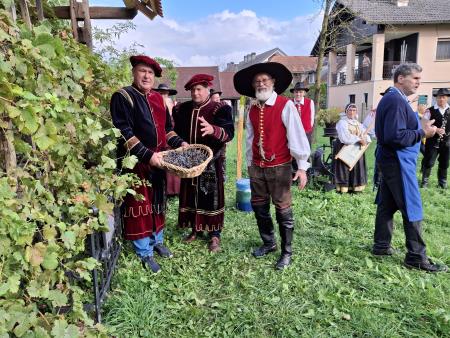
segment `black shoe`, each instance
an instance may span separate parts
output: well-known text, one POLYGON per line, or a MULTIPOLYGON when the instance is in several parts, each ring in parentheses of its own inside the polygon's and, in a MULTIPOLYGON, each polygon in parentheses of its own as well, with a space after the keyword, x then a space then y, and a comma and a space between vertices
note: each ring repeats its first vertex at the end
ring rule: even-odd
POLYGON ((157 273, 161 271, 160 265, 156 262, 152 256, 148 256, 141 259, 142 260, 142 264, 145 270, 146 269, 150 269, 153 273, 157 273))
POLYGON ((277 248, 276 244, 270 246, 266 245, 263 245, 253 251, 253 256, 257 258, 263 257, 271 252, 273 252, 277 250, 277 248))
POLYGON ((445 181, 439 181, 438 183, 438 187, 442 189, 447 189, 447 182, 445 181))
POLYGON ((291 259, 292 255, 290 254, 281 254, 281 255, 276 264, 275 267, 277 270, 281 270, 285 268, 286 267, 291 264, 291 259))
POLYGON ((372 250, 372 254, 376 256, 391 256, 397 252, 396 250, 391 247, 390 247, 386 249, 377 249, 373 248, 372 250))
POLYGON ((173 256, 173 255, 169 249, 163 245, 161 244, 157 244, 156 246, 155 244, 154 251, 160 256, 166 258, 172 258, 173 256))
POLYGON ((416 269, 425 271, 430 273, 445 272, 449 269, 448 268, 445 264, 436 264, 431 261, 432 260, 426 260, 428 261, 420 262, 408 262, 404 261, 405 268, 406 267, 410 269, 416 269))

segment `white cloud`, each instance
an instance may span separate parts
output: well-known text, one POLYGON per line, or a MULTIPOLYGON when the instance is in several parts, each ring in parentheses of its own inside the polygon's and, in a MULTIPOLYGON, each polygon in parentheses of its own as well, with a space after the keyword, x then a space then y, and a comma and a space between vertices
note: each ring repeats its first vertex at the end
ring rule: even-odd
MULTIPOLYGON (((219 13, 215 13, 194 22, 178 22, 174 20, 159 17, 151 21, 140 13, 133 21, 137 29, 124 35, 117 42, 117 47, 124 48, 136 42, 144 46, 142 52, 151 56, 157 56, 173 60, 180 66, 196 66, 219 65, 223 66, 230 61, 238 62, 242 60, 244 55, 253 52, 260 53, 278 46, 289 55, 308 55, 316 39, 321 23, 321 15, 298 16, 288 21, 280 21, 266 17, 259 17, 252 10, 246 10, 236 13, 226 10, 219 13)), ((100 28, 110 27, 114 22, 97 20, 94 24, 100 28)))

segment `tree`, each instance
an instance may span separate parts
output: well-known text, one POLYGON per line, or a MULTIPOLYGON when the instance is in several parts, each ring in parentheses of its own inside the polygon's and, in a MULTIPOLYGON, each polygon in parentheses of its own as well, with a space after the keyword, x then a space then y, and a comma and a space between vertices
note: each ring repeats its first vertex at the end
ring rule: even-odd
POLYGON ((321 98, 323 94, 321 89, 321 74, 326 53, 331 49, 336 48, 337 44, 339 38, 341 44, 345 41, 354 43, 367 36, 361 26, 354 24, 354 19, 356 18, 356 14, 336 0, 316 0, 321 2, 321 6, 323 13, 322 23, 318 38, 314 47, 311 53, 313 55, 317 55, 318 59, 316 71, 316 82, 314 85, 314 99, 316 111, 321 107, 321 98))
POLYGON ((321 74, 323 66, 324 57, 327 49, 327 40, 329 40, 330 34, 329 26, 330 12, 335 0, 323 0, 322 4, 323 12, 323 18, 321 28, 318 39, 319 44, 318 47, 318 58, 316 72, 316 81, 313 87, 314 89, 314 96, 315 110, 318 111, 320 107, 321 74))
MULTIPOLYGON (((119 40, 122 35, 136 29, 136 26, 130 20, 125 22, 120 22, 107 29, 93 28, 93 38, 95 42, 94 47, 94 51, 98 54, 111 66, 119 73, 129 78, 129 83, 131 80, 129 68, 129 56, 145 53, 142 50, 145 46, 134 41, 126 48, 119 49, 117 46, 117 40, 119 40)), ((163 68, 163 78, 171 83, 169 84, 175 87, 178 74, 173 61, 159 57, 155 57, 155 59, 163 68)))

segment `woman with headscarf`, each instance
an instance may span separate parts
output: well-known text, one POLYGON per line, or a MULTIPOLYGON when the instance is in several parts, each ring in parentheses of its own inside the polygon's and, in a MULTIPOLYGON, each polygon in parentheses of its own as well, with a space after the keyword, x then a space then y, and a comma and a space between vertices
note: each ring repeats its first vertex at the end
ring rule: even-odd
MULTIPOLYGON (((357 107, 354 103, 350 103, 345 107, 345 111, 341 113, 341 117, 336 126, 338 137, 335 144, 335 155, 339 152, 344 145, 356 144, 365 145, 371 141, 366 132, 366 128, 357 120, 357 107)), ((352 170, 343 162, 339 159, 334 160, 334 181, 337 191, 342 193, 353 192, 362 192, 367 184, 367 170, 365 158, 364 154, 355 165, 352 170)))

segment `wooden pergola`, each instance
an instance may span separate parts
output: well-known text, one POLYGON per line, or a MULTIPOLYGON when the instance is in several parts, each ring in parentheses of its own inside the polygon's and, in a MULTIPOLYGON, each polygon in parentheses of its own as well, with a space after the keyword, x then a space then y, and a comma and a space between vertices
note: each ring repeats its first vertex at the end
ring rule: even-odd
MULTIPOLYGON (((69 6, 58 6, 44 9, 43 0, 35 0, 35 7, 29 5, 29 1, 25 0, 18 0, 22 19, 31 30, 32 24, 32 20, 30 14, 30 8, 36 13, 37 20, 41 21, 46 18, 71 19, 71 25, 74 38, 81 43, 85 44, 92 50, 92 30, 91 19, 133 19, 139 11, 152 20, 157 16, 163 16, 161 0, 123 0, 126 7, 111 7, 89 6, 89 0, 69 0, 69 6)), ((17 16, 15 4, 13 0, 10 10, 12 14, 14 22, 17 16)))

